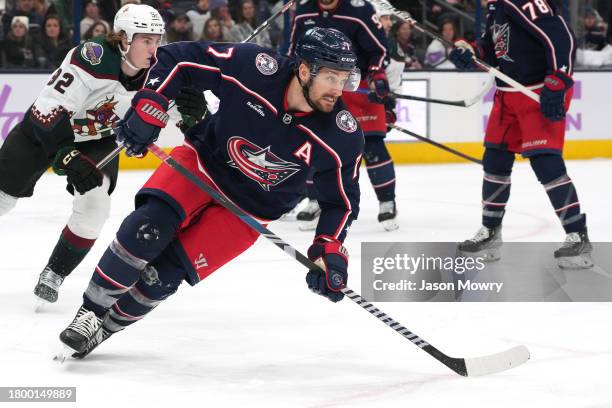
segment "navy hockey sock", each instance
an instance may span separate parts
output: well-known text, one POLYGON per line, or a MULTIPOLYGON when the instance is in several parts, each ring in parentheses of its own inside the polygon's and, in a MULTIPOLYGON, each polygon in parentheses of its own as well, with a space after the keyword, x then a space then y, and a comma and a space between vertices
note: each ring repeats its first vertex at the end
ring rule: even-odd
POLYGON ((48 261, 47 267, 51 269, 55 273, 63 277, 68 276, 80 263, 88 253, 95 242, 95 239, 88 239, 80 237, 75 234, 66 226, 63 230, 57 243, 48 261))
POLYGON ((482 222, 485 227, 492 229, 501 225, 505 212, 505 208, 510 196, 511 184, 511 175, 513 164, 516 156, 511 152, 488 148, 485 151, 483 158, 484 173, 482 191, 482 222))
POLYGON ((86 291, 83 295, 84 306, 100 317, 113 305, 118 298, 128 291, 140 278, 148 263, 157 258, 173 239, 181 223, 181 219, 171 207, 163 201, 154 197, 149 197, 147 201, 128 216, 123 222, 115 238, 102 257, 97 266, 86 291))
POLYGON ((365 137, 364 157, 369 178, 379 201, 391 201, 395 199, 395 174, 393 162, 388 152, 383 138, 372 136, 365 137))
POLYGON ((558 155, 538 155, 530 158, 531 165, 539 181, 544 186, 545 190, 566 233, 578 232, 583 230, 586 226, 586 215, 581 213, 580 204, 574 184, 567 173, 563 158, 558 155))

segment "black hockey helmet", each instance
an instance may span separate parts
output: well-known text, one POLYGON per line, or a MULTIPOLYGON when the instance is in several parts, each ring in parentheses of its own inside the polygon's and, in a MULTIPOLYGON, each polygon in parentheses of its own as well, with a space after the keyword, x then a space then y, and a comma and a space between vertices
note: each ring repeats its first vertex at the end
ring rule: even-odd
POLYGON ((299 58, 314 67, 325 67, 338 70, 351 71, 355 69, 357 62, 357 58, 350 40, 341 32, 335 29, 329 28, 315 27, 308 30, 297 42, 295 52, 299 58))

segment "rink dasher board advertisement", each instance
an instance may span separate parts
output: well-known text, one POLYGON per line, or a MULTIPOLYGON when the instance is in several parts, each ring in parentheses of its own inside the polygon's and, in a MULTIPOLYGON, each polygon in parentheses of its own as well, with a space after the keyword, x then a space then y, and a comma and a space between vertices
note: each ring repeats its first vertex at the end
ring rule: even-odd
MULTIPOLYGON (((468 108, 425 103, 416 101, 397 100, 398 125, 439 142, 479 142, 483 139, 487 118, 492 106, 495 89, 491 89, 480 102, 468 108)), ((572 104, 568 113, 567 127, 567 140, 612 140, 612 129, 609 125, 606 109, 608 96, 612 91, 612 72, 580 72, 575 74, 575 86, 572 104)), ((479 94, 488 78, 486 73, 437 72, 404 72, 401 93, 410 95, 448 100, 462 100, 479 94)), ((48 80, 50 74, 0 74, 0 143, 4 141, 10 130, 23 116, 24 112, 33 102, 42 88, 48 80)), ((158 144, 163 147, 171 147, 182 143, 183 138, 179 130, 171 124, 162 131, 158 144)), ((396 131, 392 131, 388 136, 388 142, 413 142, 414 140, 396 131)), ((207 98, 213 112, 218 104, 217 99, 208 91, 207 98)), ((178 119, 176 113, 170 117, 178 119)))

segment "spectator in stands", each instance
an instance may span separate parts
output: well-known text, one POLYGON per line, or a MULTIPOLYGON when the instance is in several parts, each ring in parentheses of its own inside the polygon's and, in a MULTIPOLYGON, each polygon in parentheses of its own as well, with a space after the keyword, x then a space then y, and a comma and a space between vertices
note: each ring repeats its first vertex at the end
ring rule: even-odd
POLYGON ((233 20, 229 11, 227 0, 211 0, 209 9, 211 13, 211 17, 217 19, 221 23, 222 27, 223 35, 226 41, 232 42, 236 41, 230 33, 231 29, 235 26, 235 21, 233 20))
POLYGON ((15 9, 7 12, 2 16, 2 22, 5 36, 11 29, 14 16, 23 16, 27 17, 28 24, 28 30, 31 34, 39 31, 42 21, 42 17, 36 12, 34 0, 17 0, 15 9))
POLYGON ((42 21, 45 17, 48 13, 47 12, 47 7, 46 0, 35 0, 34 3, 34 12, 39 16, 42 21))
POLYGON ((61 25, 60 17, 52 14, 47 16, 43 22, 43 28, 40 34, 39 40, 37 44, 38 48, 36 53, 38 56, 38 68, 56 69, 61 63, 72 46, 71 42, 61 25))
POLYGON ((84 3, 84 17, 80 23, 80 33, 82 34, 86 32, 94 23, 99 21, 106 25, 106 31, 110 31, 110 24, 102 19, 99 7, 97 0, 86 0, 84 3))
MULTIPOLYGON (((231 31, 232 36, 237 43, 243 41, 250 36, 254 29, 258 27, 259 23, 255 15, 256 10, 253 0, 243 0, 241 4, 239 19, 237 24, 235 24, 231 31)), ((271 40, 268 32, 264 30, 251 41, 263 47, 272 48, 271 40)))
POLYGON ((88 41, 96 37, 106 36, 109 32, 106 25, 101 21, 97 21, 83 34, 81 43, 82 42, 88 41))
POLYGON ((184 13, 179 13, 171 19, 170 23, 166 30, 166 38, 168 43, 183 41, 193 41, 194 37, 189 17, 184 13))
POLYGON ((583 22, 584 36, 581 43, 583 49, 601 51, 607 44, 607 33, 608 29, 607 25, 596 10, 590 7, 587 7, 583 17, 583 22))
POLYGON ((403 59, 406 64, 406 69, 421 69, 422 65, 417 55, 417 50, 412 37, 412 28, 409 23, 402 21, 398 21, 393 25, 391 29, 388 43, 390 56, 397 60, 403 59))
POLYGON ((27 16, 14 16, 11 21, 8 33, 2 41, 2 66, 6 68, 32 68, 36 67, 36 56, 32 39, 28 32, 29 22, 27 16))
POLYGON ((47 13, 52 14, 59 16, 61 21, 62 25, 71 36, 74 26, 72 14, 72 0, 50 0, 50 4, 47 13))
MULTIPOLYGON (((452 47, 447 47, 441 42, 434 39, 427 48, 425 57, 426 65, 438 69, 455 69, 455 65, 448 59, 448 55, 452 49, 452 47)), ((440 33, 443 39, 453 44, 457 40, 455 24, 453 20, 447 19, 440 24, 440 33)))
POLYGON ((192 8, 185 13, 190 19, 194 36, 194 38, 198 38, 202 35, 206 21, 210 18, 209 4, 209 0, 197 0, 196 4, 192 8))
POLYGON ((206 22, 202 33, 201 40, 207 41, 222 42, 226 42, 228 41, 224 38, 221 23, 217 19, 210 17, 206 22))

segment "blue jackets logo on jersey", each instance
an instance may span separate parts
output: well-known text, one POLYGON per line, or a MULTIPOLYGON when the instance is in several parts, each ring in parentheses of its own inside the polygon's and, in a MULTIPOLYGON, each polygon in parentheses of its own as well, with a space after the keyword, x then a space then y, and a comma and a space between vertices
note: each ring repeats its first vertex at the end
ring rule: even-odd
POLYGON ((342 110, 337 114, 336 119, 336 123, 339 128, 346 132, 351 133, 355 132, 358 127, 357 122, 351 114, 347 110, 342 110))
POLYGON ((269 55, 265 53, 259 53, 256 57, 255 63, 257 68, 262 74, 267 75, 271 75, 277 72, 278 68, 278 62, 274 58, 269 55))
POLYGON ((496 24, 492 25, 492 37, 494 44, 495 53, 497 58, 505 60, 509 62, 515 62, 508 55, 510 43, 510 28, 508 23, 501 25, 496 24))
POLYGON ((231 159, 227 164, 238 169, 249 178, 255 181, 266 191, 270 191, 270 186, 274 187, 290 177, 300 170, 300 165, 282 160, 270 151, 270 146, 262 148, 241 137, 235 136, 229 139, 227 145, 228 152, 231 159))

